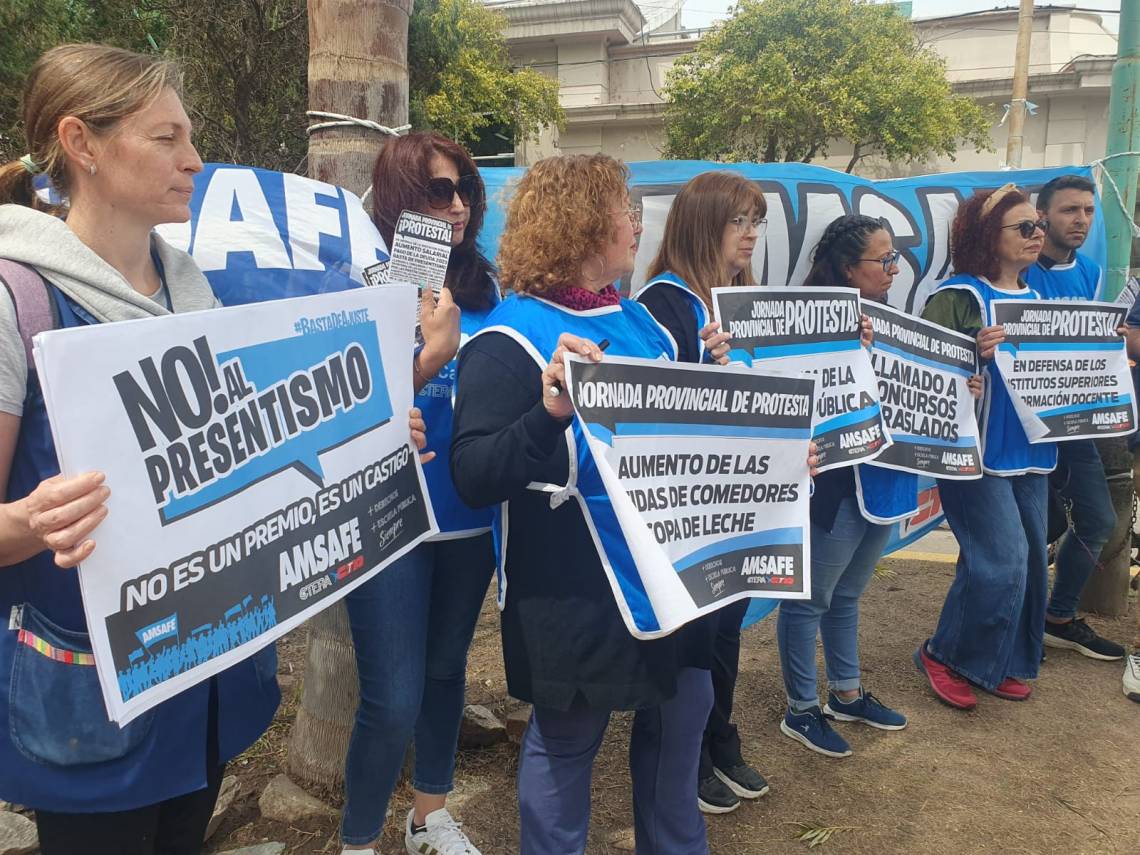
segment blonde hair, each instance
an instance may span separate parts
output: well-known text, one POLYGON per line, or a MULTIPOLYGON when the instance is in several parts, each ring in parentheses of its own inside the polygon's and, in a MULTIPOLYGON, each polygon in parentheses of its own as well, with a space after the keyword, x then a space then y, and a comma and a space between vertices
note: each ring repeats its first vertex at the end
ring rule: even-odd
POLYGON ((607 154, 553 156, 539 161, 521 179, 510 202, 497 260, 500 281, 504 287, 518 292, 539 295, 568 286, 579 279, 582 262, 602 252, 615 233, 613 213, 625 196, 628 171, 624 165, 607 154))
MULTIPOLYGON (((109 46, 93 44, 65 44, 47 51, 34 64, 27 77, 22 100, 22 115, 28 155, 38 171, 47 175, 55 189, 63 196, 68 192, 67 160, 58 135, 58 125, 63 118, 72 116, 81 120, 95 133, 104 134, 112 131, 122 120, 148 108, 168 87, 181 94, 181 74, 170 61, 109 46)), ((33 176, 19 159, 0 166, 0 203, 14 203, 46 210, 51 208, 36 197, 33 176)))
POLYGON ((724 231, 731 219, 741 212, 755 211, 760 218, 767 214, 766 200, 759 187, 739 174, 725 171, 715 171, 700 174, 689 181, 675 198, 668 213, 660 247, 648 271, 648 280, 668 271, 679 276, 708 307, 712 307, 711 288, 726 285, 738 286, 755 284, 750 266, 743 269, 729 282, 722 281, 725 267, 722 251, 724 231))

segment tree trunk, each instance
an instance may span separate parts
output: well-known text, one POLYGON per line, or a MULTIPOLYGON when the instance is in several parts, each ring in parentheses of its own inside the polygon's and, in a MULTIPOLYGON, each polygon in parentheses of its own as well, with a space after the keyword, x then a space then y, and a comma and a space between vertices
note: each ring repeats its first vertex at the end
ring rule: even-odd
MULTIPOLYGON (((371 120, 391 127, 406 124, 408 114, 407 33, 412 0, 308 0, 309 46, 308 84, 310 109, 371 120)), ((344 759, 358 701, 357 671, 345 606, 341 603, 322 612, 309 622, 309 640, 302 698, 290 739, 288 768, 295 777, 331 788, 343 782, 344 759)), ((369 129, 348 127, 323 130, 309 138, 309 176, 362 194, 371 182, 371 167, 386 138, 369 129)))
POLYGON ((1103 461, 1113 505, 1117 516, 1116 525, 1100 555, 1099 568, 1094 571, 1084 589, 1080 603, 1081 609, 1108 616, 1124 615, 1127 611, 1130 576, 1133 493, 1132 460, 1127 437, 1115 437, 1097 441, 1097 447, 1103 461))

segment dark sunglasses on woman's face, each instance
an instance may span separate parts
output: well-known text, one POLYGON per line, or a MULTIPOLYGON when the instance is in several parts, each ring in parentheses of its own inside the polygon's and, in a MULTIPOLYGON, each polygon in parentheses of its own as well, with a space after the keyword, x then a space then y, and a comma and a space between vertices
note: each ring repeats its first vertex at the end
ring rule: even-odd
POLYGON ((463 205, 469 207, 479 202, 481 194, 481 184, 477 175, 461 175, 457 184, 449 178, 443 177, 432 178, 426 186, 427 200, 430 207, 438 210, 445 209, 451 206, 454 197, 457 193, 463 205))
POLYGON ((1030 239, 1038 228, 1043 234, 1048 232, 1049 224, 1048 219, 1041 219, 1037 221, 1025 220, 1013 224, 1002 226, 1001 229, 1018 229, 1021 238, 1030 239))

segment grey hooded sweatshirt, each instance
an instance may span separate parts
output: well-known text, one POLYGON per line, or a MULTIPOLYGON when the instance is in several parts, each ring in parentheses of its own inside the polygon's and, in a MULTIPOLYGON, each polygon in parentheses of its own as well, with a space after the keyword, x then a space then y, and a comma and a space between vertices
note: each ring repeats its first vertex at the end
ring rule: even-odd
MULTIPOLYGON (((163 266, 166 288, 149 297, 139 294, 122 275, 82 242, 59 218, 15 204, 0 205, 0 257, 28 265, 102 323, 167 315, 166 299, 178 313, 212 308, 219 305, 206 279, 188 254, 172 247, 156 235, 152 235, 152 245, 163 266)), ((14 307, 6 288, 0 288, 0 412, 22 415, 27 379, 27 361, 16 323, 14 307)))

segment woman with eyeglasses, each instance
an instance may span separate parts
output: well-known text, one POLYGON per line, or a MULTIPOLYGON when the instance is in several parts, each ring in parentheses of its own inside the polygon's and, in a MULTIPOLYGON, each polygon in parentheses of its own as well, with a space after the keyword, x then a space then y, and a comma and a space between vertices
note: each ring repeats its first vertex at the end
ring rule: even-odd
MULTIPOLYGON (((649 269, 646 285, 634 296, 669 332, 678 346, 678 361, 695 363, 724 360, 728 349, 728 337, 712 319, 712 287, 755 285, 751 268, 753 252, 766 224, 767 203, 758 185, 733 172, 714 171, 696 176, 681 189, 670 207, 658 253, 649 269)), ((757 799, 769 791, 767 782, 742 756, 739 734, 731 719, 739 662, 741 625, 751 600, 741 599, 683 628, 683 653, 690 665, 711 670, 714 702, 704 730, 697 785, 699 809, 708 814, 721 814, 736 810, 742 798, 757 799)))
POLYGON ((444 288, 438 300, 424 287, 420 312, 423 343, 413 361, 413 383, 427 428, 427 449, 440 454, 423 467, 440 532, 346 597, 360 681, 360 700, 345 766, 345 799, 341 835, 345 852, 370 851, 378 838, 409 742, 415 742, 414 804, 403 825, 408 853, 436 852, 440 855, 478 855, 478 851, 446 809, 446 794, 452 789, 456 747, 463 711, 467 653, 494 566, 489 509, 472 510, 459 499, 448 470, 456 351, 462 338, 475 334, 500 299, 491 264, 475 246, 484 215, 484 187, 471 158, 457 143, 433 133, 414 133, 387 142, 373 169, 372 214, 377 227, 390 246, 401 211, 409 210, 448 220, 452 229, 452 248, 444 288))
MULTIPOLYGON (((907 717, 884 704, 863 687, 858 648, 859 602, 890 535, 891 523, 910 516, 917 510, 916 476, 864 464, 829 470, 816 477, 810 505, 811 527, 811 599, 781 601, 777 625, 777 637, 788 707, 780 726, 781 732, 826 757, 845 757, 852 753, 848 742, 830 726, 830 720, 860 722, 885 731, 905 728, 907 717), (829 692, 826 704, 821 708, 817 689, 816 636, 822 637, 829 692)), ((861 215, 845 215, 829 223, 816 246, 805 286, 858 288, 861 299, 884 303, 898 269, 899 252, 893 248, 892 235, 881 220, 861 215)))
POLYGON ((916 650, 913 658, 940 700, 958 709, 972 709, 978 703, 972 685, 1006 700, 1026 700, 1032 692, 1026 681, 1036 678, 1042 654, 1048 566, 1046 534, 1047 475, 1056 465, 1056 445, 1048 442, 1030 445, 992 358, 1004 338, 1003 327, 994 324, 993 305, 1003 299, 1041 299, 1024 282, 1021 273, 1037 260, 1047 227, 1025 195, 1011 183, 994 191, 976 194, 959 207, 952 226, 951 247, 955 275, 940 285, 923 310, 923 317, 976 338, 980 358, 988 363, 982 411, 983 477, 979 480, 939 482, 941 503, 960 548, 955 578, 946 597, 935 633, 916 650))
POLYGON ((621 583, 609 555, 628 555, 628 545, 613 518, 603 484, 564 390, 566 353, 601 361, 600 342, 608 341, 607 355, 675 359, 676 344, 641 304, 622 298, 613 283, 632 271, 641 227, 637 211, 630 208, 626 167, 605 154, 554 156, 532 166, 514 189, 497 259, 503 283, 514 292, 491 315, 486 326, 460 354, 451 467, 460 496, 474 507, 497 506, 496 531, 501 551, 500 602, 504 660, 509 694, 534 706, 521 748, 518 777, 521 855, 573 855, 586 851, 592 767, 613 711, 635 710, 629 745, 636 849, 644 855, 705 855, 708 851, 704 824, 696 804, 696 777, 702 732, 713 699, 708 671, 684 666, 677 634, 641 641, 630 632, 614 594, 621 583))

